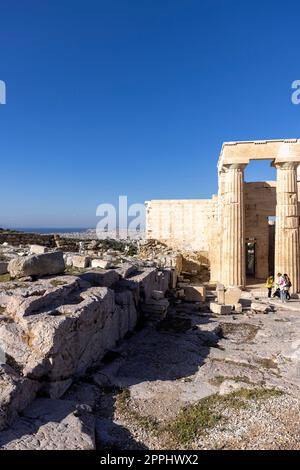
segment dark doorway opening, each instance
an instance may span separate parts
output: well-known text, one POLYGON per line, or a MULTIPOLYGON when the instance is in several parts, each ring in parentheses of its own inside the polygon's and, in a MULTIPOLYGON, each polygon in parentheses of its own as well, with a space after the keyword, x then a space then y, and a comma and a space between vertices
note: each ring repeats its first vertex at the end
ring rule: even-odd
POLYGON ((254 242, 246 242, 246 275, 250 277, 255 277, 255 260, 256 256, 255 255, 256 247, 256 243, 254 242))
POLYGON ((271 275, 275 275, 274 271, 275 267, 274 268, 275 250, 275 218, 269 218, 269 251, 268 256, 269 272, 269 276, 271 275))

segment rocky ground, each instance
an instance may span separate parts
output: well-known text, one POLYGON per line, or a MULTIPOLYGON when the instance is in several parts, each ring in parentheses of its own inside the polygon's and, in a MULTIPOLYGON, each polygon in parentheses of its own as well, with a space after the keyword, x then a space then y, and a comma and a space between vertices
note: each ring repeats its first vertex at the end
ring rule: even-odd
POLYGON ((300 321, 299 314, 281 310, 267 315, 247 313, 216 318, 199 311, 190 304, 181 304, 171 309, 167 318, 159 325, 144 330, 134 335, 124 346, 122 353, 123 357, 102 371, 109 386, 103 390, 103 402, 98 411, 98 430, 100 426, 100 447, 167 449, 299 449, 300 428, 299 371, 299 335, 300 321), (112 415, 107 416, 107 403, 111 404, 112 415))
MULTIPOLYGON (((72 266, 62 273, 62 254, 18 255, 9 247, 5 247, 5 253, 12 253, 9 268, 16 278, 6 274, 0 275, 0 339, 2 351, 0 371, 0 449, 287 449, 300 449, 300 433, 300 318, 297 300, 285 306, 276 301, 271 304, 256 291, 244 292, 228 315, 212 314, 211 303, 221 293, 199 285, 206 273, 205 268, 181 274, 174 284, 174 272, 182 266, 182 260, 154 241, 141 249, 144 260, 137 263, 127 256, 120 265, 108 269, 72 266), (159 249, 159 265, 166 259, 173 265, 172 272, 146 266, 156 258, 159 249), (59 274, 40 276, 41 270, 49 269, 48 261, 54 256, 59 274)), ((83 255, 69 254, 75 264, 85 263, 83 255)), ((238 292, 227 290, 224 295, 233 299, 238 292)), ((115 256, 113 265, 121 261, 111 252, 106 256, 115 256)), ((97 262, 108 261, 98 254, 97 262)))
POLYGON ((36 399, 10 429, 0 432, 0 444, 3 449, 38 448, 159 449, 299 449, 300 436, 299 363, 299 339, 300 319, 297 313, 282 310, 264 315, 248 313, 217 318, 198 310, 200 306, 187 303, 173 305, 164 321, 154 324, 147 324, 125 341, 108 356, 101 367, 77 380, 59 401, 42 398, 36 399))

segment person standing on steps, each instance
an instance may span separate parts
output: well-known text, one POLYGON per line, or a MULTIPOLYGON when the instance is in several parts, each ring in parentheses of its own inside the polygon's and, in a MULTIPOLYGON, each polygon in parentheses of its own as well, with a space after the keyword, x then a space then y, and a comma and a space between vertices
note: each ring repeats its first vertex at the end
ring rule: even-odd
POLYGON ((286 303, 287 302, 286 287, 286 280, 285 275, 281 275, 279 279, 279 282, 280 296, 282 303, 286 303))
POLYGON ((268 290, 268 298, 271 298, 272 290, 274 283, 274 278, 273 276, 269 276, 267 279, 266 283, 266 287, 268 290))

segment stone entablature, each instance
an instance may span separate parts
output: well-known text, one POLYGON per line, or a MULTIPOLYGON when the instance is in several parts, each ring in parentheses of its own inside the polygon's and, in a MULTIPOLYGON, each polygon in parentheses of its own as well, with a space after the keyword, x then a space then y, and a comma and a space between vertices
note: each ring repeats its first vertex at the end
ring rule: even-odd
POLYGON ((222 171, 225 165, 236 163, 244 164, 246 165, 252 160, 271 160, 275 163, 289 161, 298 162, 300 165, 300 139, 289 139, 285 140, 271 140, 255 141, 233 142, 224 142, 222 148, 218 164, 218 170, 222 171))

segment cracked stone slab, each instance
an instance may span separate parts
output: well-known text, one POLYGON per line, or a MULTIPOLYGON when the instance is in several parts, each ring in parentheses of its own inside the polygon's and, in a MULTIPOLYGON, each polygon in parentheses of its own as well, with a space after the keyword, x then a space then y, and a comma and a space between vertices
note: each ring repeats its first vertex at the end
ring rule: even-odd
POLYGON ((64 400, 54 400, 43 398, 39 398, 24 410, 21 417, 14 421, 11 427, 7 430, 0 432, 0 449, 11 450, 95 450, 95 419, 87 408, 80 407, 76 406, 76 402, 64 400))
POLYGON ((29 404, 34 398, 38 387, 36 382, 19 376, 11 367, 6 364, 2 364, 0 367, 0 430, 9 425, 17 415, 17 413, 29 404))

